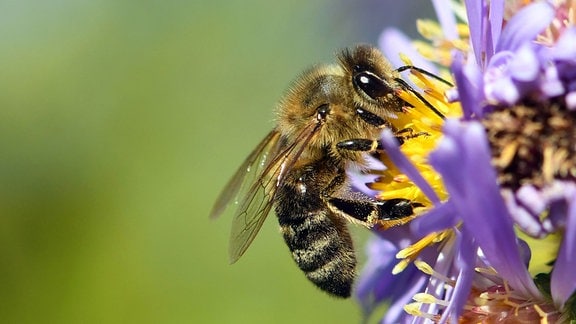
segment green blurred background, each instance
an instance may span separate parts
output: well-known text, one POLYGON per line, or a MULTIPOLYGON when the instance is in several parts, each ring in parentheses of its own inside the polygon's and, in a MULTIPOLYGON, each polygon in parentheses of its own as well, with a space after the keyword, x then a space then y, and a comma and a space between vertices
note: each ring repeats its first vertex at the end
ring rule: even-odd
MULTIPOLYGON (((361 316, 355 300, 334 300, 313 287, 295 266, 278 232, 275 219, 271 216, 247 254, 234 267, 227 264, 227 246, 230 218, 209 221, 207 215, 217 194, 248 153, 272 126, 272 108, 290 81, 309 64, 331 61, 336 50, 358 42, 375 42, 384 25, 396 25, 414 35, 414 21, 396 2, 369 0, 348 2, 327 0, 280 2, 260 0, 232 1, 135 1, 101 0, 0 1, 0 323, 293 323, 359 323, 361 316)), ((360 256, 368 231, 356 230, 360 256)), ((401 4, 405 9, 419 1, 415 0, 401 4)))

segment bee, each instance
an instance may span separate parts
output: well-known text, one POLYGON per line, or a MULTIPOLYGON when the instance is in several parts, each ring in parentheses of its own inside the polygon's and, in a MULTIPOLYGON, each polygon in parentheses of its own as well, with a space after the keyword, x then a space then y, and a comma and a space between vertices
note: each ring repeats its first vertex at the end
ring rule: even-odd
POLYGON ((245 253, 272 208, 277 216, 284 239, 297 265, 316 286, 333 296, 345 298, 350 296, 356 273, 356 260, 352 240, 347 228, 347 222, 363 225, 368 228, 379 226, 385 228, 404 224, 414 218, 414 208, 419 206, 405 199, 378 200, 350 190, 345 170, 352 166, 365 167, 365 154, 381 150, 378 143, 383 127, 401 133, 387 121, 410 106, 397 95, 398 90, 409 90, 422 100, 439 116, 444 116, 400 78, 400 72, 408 67, 395 70, 378 49, 368 45, 361 45, 355 48, 345 50, 337 56, 337 64, 316 66, 306 71, 295 81, 278 106, 276 126, 251 153, 228 183, 216 202, 211 213, 211 218, 219 217, 229 205, 235 205, 229 250, 230 262, 234 263, 245 253))

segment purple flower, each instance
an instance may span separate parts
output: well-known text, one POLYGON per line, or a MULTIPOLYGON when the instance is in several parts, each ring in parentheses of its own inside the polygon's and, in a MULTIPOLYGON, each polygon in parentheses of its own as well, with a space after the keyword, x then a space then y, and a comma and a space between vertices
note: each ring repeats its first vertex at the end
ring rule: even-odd
MULTIPOLYGON (((529 234, 541 237, 551 232, 563 229, 566 234, 573 226, 574 194, 574 175, 564 171, 573 167, 571 161, 576 139, 573 135, 574 119, 571 115, 571 86, 576 80, 574 46, 574 27, 566 28, 557 41, 545 46, 535 40, 555 18, 555 8, 547 2, 537 2, 524 7, 509 20, 501 31, 502 21, 490 17, 502 17, 503 3, 494 0, 489 4, 468 1, 471 39, 476 57, 463 62, 462 54, 454 56, 453 70, 463 107, 469 117, 478 121, 462 122, 458 128, 449 120, 444 131, 446 138, 431 158, 431 162, 441 173, 450 194, 450 200, 463 207, 458 212, 462 222, 463 234, 474 238, 490 265, 514 290, 523 296, 535 300, 542 298, 521 263, 512 226, 516 223, 529 234), (552 120, 564 120, 556 126, 552 120), (548 213, 548 217, 542 218, 543 213, 548 213)), ((551 293, 557 309, 561 310, 576 288, 576 275, 565 270, 576 266, 574 258, 559 253, 551 278, 551 293)), ((575 243, 573 235, 565 234, 560 250, 566 251, 575 243)))
MULTIPOLYGON (((474 270, 475 260, 482 257, 482 261, 507 281, 514 291, 526 300, 543 301, 543 297, 537 289, 528 272, 526 264, 513 228, 513 223, 500 192, 495 173, 490 163, 490 156, 485 133, 481 124, 477 122, 461 122, 454 120, 447 120, 444 132, 446 136, 430 157, 431 162, 442 175, 450 196, 449 202, 454 205, 454 212, 461 218, 461 236, 468 242, 466 247, 458 246, 463 259, 468 256, 468 261, 454 264, 460 271, 457 281, 465 279, 471 282, 476 275, 474 270), (480 249, 478 252, 475 245, 480 249)), ((468 290, 464 289, 451 296, 452 320, 456 321, 461 312, 470 292, 471 283, 468 283, 468 290)), ((416 220, 414 226, 422 228, 416 220)))
MULTIPOLYGON (((576 108, 573 97, 576 67, 576 27, 566 28, 556 42, 544 45, 536 42, 538 36, 552 23, 555 16, 555 8, 547 2, 535 2, 523 8, 507 22, 505 27, 501 30, 502 22, 491 17, 501 17, 504 8, 501 1, 492 1, 490 5, 482 5, 477 1, 468 1, 468 12, 471 40, 475 55, 473 61, 477 66, 467 66, 468 71, 465 76, 468 82, 458 84, 459 91, 474 91, 478 94, 473 102, 464 102, 470 98, 466 96, 462 97, 462 105, 481 105, 480 117, 495 106, 516 104, 525 100, 547 101, 561 96, 569 109, 576 108), (483 78, 478 78, 478 70, 482 74, 483 78)), ((463 70, 458 66, 453 67, 457 83, 463 70)), ((461 65, 461 61, 455 60, 454 65, 461 65)))
MULTIPOLYGON (((427 160, 439 174, 443 187, 439 189, 413 160, 420 157, 395 146, 391 134, 384 134, 383 143, 389 159, 427 198, 426 211, 410 224, 410 229, 379 233, 380 239, 372 243, 368 270, 361 279, 358 294, 367 312, 383 300, 390 300, 391 309, 384 322, 414 317, 416 321, 431 319, 439 322, 516 320, 553 322, 573 316, 570 309, 575 307, 576 269, 576 97, 576 27, 572 19, 576 1, 536 2, 521 7, 501 0, 483 1, 465 0, 471 48, 453 51, 450 68, 457 86, 448 97, 461 103, 462 118, 447 118, 442 131, 443 136, 427 160), (517 236, 515 228, 536 239, 543 240, 553 233, 561 236, 558 252, 539 262, 555 261, 542 287, 537 287, 528 269, 529 259, 537 247, 527 244, 517 236), (428 264, 425 275, 415 275, 412 265, 393 278, 391 256, 412 249, 430 235, 438 235, 438 240, 431 240, 408 255, 405 260, 428 264), (399 305, 408 301, 407 291, 397 295, 399 283, 409 284, 417 304, 405 307, 411 315, 398 315, 399 305), (403 244, 399 244, 398 233, 405 234, 403 244), (366 296, 374 296, 368 304, 366 296)), ((453 13, 447 3, 438 0, 434 2, 446 38, 438 43, 457 44, 458 33, 453 13)), ((387 32, 383 38, 406 44, 405 39, 397 33, 387 32)), ((381 184, 373 188, 388 188, 381 184)))
MULTIPOLYGON (((393 274, 393 270, 396 265, 395 254, 412 243, 412 235, 406 226, 389 229, 384 235, 376 237, 368 246, 368 253, 369 261, 365 267, 360 281, 356 289, 356 297, 360 300, 366 319, 376 306, 384 302, 391 302, 386 314, 381 323, 397 323, 410 321, 411 317, 404 310, 404 306, 410 302, 415 294, 423 290, 429 282, 429 276, 419 270, 412 264, 398 274, 393 274)), ((433 263, 436 253, 432 249, 428 249, 420 255, 425 261, 433 263)))

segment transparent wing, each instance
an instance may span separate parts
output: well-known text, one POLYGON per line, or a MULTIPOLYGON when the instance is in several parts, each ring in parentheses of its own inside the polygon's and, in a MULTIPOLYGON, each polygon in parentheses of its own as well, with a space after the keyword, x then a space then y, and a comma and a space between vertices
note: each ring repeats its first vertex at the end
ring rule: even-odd
POLYGON ((216 201, 210 214, 210 218, 214 219, 220 216, 228 207, 235 206, 238 208, 240 201, 246 194, 248 190, 258 179, 261 175, 265 167, 270 162, 268 161, 278 148, 278 140, 281 136, 275 129, 269 133, 251 153, 246 159, 226 185, 216 201))
POLYGON ((279 185, 297 160, 315 132, 316 128, 312 127, 304 128, 294 142, 287 146, 281 148, 277 138, 271 148, 274 153, 271 160, 265 167, 256 181, 252 183, 249 189, 239 202, 239 206, 234 215, 232 226, 229 249, 230 262, 233 263, 241 257, 254 239, 271 209, 273 205, 276 192, 279 185))

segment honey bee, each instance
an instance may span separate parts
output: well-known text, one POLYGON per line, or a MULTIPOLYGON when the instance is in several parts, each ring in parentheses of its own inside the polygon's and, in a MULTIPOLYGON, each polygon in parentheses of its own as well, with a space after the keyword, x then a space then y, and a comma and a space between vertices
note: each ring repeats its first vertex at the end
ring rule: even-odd
MULTIPOLYGON (((248 157, 229 182, 217 200, 211 213, 212 218, 218 217, 229 205, 236 205, 230 239, 229 254, 231 263, 236 262, 249 247, 272 208, 277 215, 283 237, 297 265, 316 286, 334 296, 345 298, 350 296, 356 273, 356 260, 352 240, 346 225, 349 221, 369 228, 380 226, 386 228, 403 224, 415 217, 413 210, 417 205, 405 199, 379 201, 349 189, 345 170, 352 165, 365 166, 365 154, 380 150, 378 143, 383 127, 398 132, 387 120, 402 112, 409 105, 396 94, 399 89, 409 90, 425 102, 422 97, 400 78, 400 72, 407 67, 394 70, 378 49, 365 44, 352 49, 345 50, 337 56, 338 64, 317 66, 306 71, 295 81, 278 106, 276 126, 248 157)), ((443 118, 441 113, 426 102, 427 106, 443 118)))

